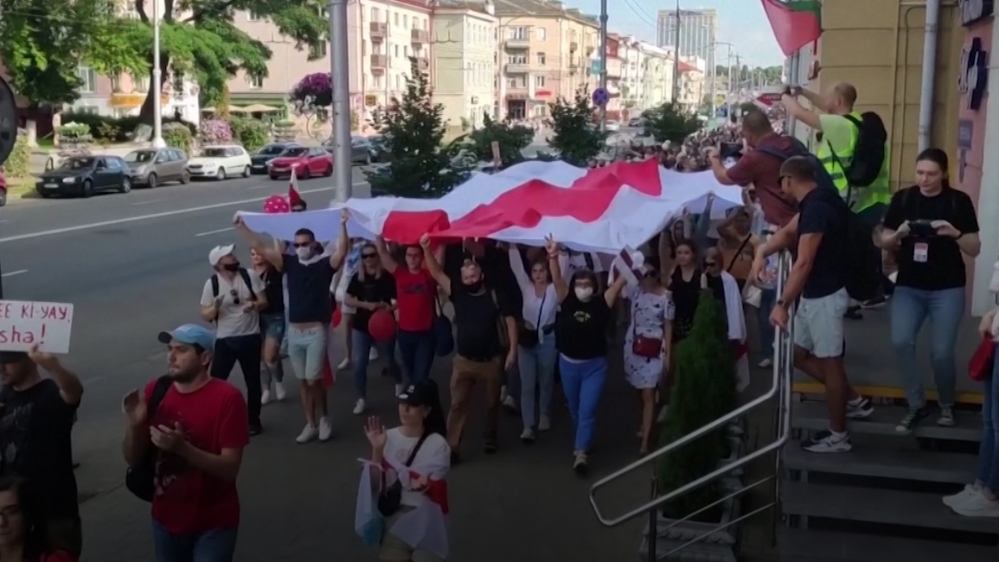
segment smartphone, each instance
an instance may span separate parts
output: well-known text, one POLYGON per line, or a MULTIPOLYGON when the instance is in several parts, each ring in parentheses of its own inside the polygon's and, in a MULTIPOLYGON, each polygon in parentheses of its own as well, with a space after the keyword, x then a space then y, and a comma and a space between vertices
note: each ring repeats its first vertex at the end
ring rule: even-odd
POLYGON ((910 221, 909 224, 911 233, 916 237, 921 238, 929 238, 936 235, 936 230, 932 226, 932 221, 928 220, 918 220, 914 221, 910 221))

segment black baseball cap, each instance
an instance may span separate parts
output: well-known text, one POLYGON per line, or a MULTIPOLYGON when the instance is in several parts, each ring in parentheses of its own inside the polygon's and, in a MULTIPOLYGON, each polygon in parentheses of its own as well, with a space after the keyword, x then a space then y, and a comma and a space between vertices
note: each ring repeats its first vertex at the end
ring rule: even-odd
POLYGON ((432 406, 437 398, 437 389, 435 384, 423 382, 424 383, 416 383, 408 385, 398 397, 399 401, 408 405, 416 407, 427 406, 432 406))

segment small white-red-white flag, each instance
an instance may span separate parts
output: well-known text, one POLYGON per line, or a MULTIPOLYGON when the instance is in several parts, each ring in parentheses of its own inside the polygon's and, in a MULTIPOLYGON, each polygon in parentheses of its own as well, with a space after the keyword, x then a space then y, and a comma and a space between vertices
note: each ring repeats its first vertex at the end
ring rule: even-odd
POLYGON ((295 206, 297 203, 301 203, 302 199, 298 190, 298 181, 296 172, 294 166, 291 169, 288 194, 288 201, 291 206, 295 206))

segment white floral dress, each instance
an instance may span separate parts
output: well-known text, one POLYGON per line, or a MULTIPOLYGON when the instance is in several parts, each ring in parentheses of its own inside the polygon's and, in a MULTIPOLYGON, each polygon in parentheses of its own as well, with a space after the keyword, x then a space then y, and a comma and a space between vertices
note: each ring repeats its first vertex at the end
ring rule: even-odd
POLYGON ((656 388, 664 371, 665 353, 658 358, 649 358, 638 356, 632 352, 635 335, 662 340, 667 323, 673 320, 674 308, 668 292, 656 294, 643 291, 637 287, 627 289, 631 305, 631 323, 625 338, 624 351, 625 374, 628 382, 636 389, 656 388))

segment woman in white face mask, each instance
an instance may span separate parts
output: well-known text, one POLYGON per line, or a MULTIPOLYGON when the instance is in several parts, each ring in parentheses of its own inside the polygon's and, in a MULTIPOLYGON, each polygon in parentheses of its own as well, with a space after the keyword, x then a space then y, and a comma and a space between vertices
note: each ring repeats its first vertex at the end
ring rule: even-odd
POLYGON ((556 322, 555 339, 559 357, 559 367, 563 387, 575 426, 574 469, 578 475, 585 475, 588 470, 587 452, 594 432, 596 408, 601 395, 608 367, 607 354, 607 328, 613 317, 613 306, 626 282, 625 276, 620 275, 606 291, 598 292, 599 283, 595 274, 589 270, 578 270, 567 284, 561 272, 559 248, 554 241, 549 240, 546 246, 551 274, 560 308, 556 322))

